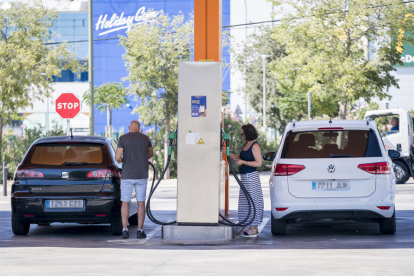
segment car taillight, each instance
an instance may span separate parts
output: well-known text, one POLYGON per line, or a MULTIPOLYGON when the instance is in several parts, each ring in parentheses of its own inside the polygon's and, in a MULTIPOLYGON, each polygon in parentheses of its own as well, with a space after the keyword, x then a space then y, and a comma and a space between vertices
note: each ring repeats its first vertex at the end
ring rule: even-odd
POLYGON ((376 207, 382 210, 389 210, 390 208, 390 206, 378 206, 376 207))
POLYGON ((103 169, 101 170, 97 170, 89 172, 87 175, 88 178, 103 178, 114 177, 119 177, 120 175, 118 171, 109 169, 103 169))
POLYGON ((16 173, 16 178, 43 178, 44 176, 44 174, 42 172, 33 170, 17 170, 16 173))
POLYGON ((274 174, 276 176, 290 176, 295 174, 305 169, 305 166, 301 165, 285 164, 277 164, 275 169, 274 174))
POLYGON ((358 165, 358 168, 367 172, 371 174, 388 174, 390 173, 388 164, 386 163, 388 162, 381 162, 377 163, 373 163, 363 164, 358 165))
POLYGON ((276 209, 275 207, 276 211, 285 211, 289 208, 285 207, 276 207, 276 209))

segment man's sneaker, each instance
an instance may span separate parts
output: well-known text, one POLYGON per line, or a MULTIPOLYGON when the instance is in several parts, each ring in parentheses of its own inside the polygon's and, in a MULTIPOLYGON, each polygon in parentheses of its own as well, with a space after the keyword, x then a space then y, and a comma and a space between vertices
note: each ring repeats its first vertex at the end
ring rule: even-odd
POLYGON ((128 231, 124 230, 122 233, 122 238, 124 239, 128 239, 129 238, 129 234, 128 231))
POLYGON ((137 233, 137 239, 141 239, 146 238, 146 233, 144 231, 138 230, 137 233))

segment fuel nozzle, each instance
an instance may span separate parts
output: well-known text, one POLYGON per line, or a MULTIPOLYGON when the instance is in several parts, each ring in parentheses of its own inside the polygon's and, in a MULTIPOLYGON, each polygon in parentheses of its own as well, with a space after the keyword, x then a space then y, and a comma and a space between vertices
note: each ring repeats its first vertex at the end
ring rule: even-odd
POLYGON ((222 137, 225 142, 226 148, 226 154, 229 158, 230 154, 230 147, 229 149, 230 141, 230 137, 224 130, 223 128, 222 131, 222 137))
POLYGON ((168 154, 170 157, 172 153, 173 141, 176 140, 177 135, 176 137, 177 130, 174 131, 174 132, 170 134, 168 138, 169 140, 169 145, 168 154))

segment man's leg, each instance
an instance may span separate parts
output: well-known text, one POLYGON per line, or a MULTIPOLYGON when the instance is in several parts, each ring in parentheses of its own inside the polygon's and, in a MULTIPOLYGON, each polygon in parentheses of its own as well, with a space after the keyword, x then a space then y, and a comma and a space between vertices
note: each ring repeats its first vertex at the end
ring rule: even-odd
POLYGON ((145 201, 138 201, 138 209, 137 213, 138 217, 138 229, 143 229, 143 226, 145 218, 145 201))
POLYGON ((121 214, 123 229, 127 229, 128 227, 129 208, 129 206, 130 202, 126 202, 122 201, 121 214))
POLYGON ((127 229, 128 227, 129 207, 129 205, 131 198, 133 190, 133 185, 131 184, 131 180, 125 179, 121 179, 121 200, 122 204, 121 209, 121 217, 122 221, 123 229, 127 229))

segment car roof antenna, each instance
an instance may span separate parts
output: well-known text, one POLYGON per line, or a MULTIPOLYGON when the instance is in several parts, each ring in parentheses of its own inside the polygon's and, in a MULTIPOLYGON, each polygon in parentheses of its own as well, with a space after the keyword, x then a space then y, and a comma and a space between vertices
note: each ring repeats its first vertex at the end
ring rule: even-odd
POLYGON ((71 127, 70 129, 71 139, 73 139, 73 132, 71 127))
POLYGON ((367 126, 369 126, 370 120, 369 116, 366 120, 367 126))
POLYGON ((331 126, 332 122, 331 118, 330 117, 329 123, 331 126))
POLYGON ((293 126, 294 128, 295 126, 295 119, 292 120, 293 126))

